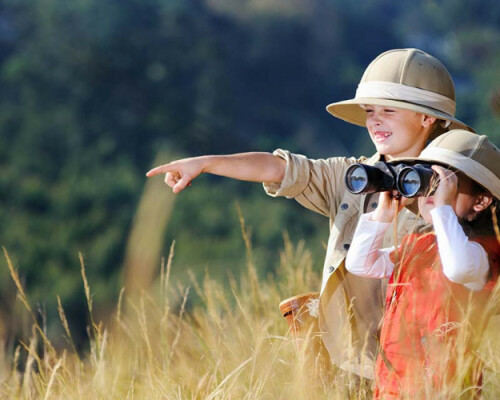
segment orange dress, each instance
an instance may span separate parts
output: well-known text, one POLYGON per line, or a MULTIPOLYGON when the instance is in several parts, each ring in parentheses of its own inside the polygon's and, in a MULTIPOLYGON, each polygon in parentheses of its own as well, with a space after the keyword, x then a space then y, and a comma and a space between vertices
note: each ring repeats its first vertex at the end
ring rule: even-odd
POLYGON ((477 240, 488 253, 490 264, 490 276, 484 288, 477 292, 470 291, 463 285, 451 282, 443 273, 435 235, 431 234, 414 234, 405 236, 399 250, 390 255, 396 266, 389 281, 386 298, 386 307, 381 332, 379 353, 376 364, 374 398, 384 399, 411 398, 427 398, 432 391, 442 391, 457 382, 462 382, 462 385, 477 386, 480 380, 480 361, 474 352, 493 310, 488 310, 488 301, 497 280, 500 261, 500 246, 495 237, 490 240, 477 240))

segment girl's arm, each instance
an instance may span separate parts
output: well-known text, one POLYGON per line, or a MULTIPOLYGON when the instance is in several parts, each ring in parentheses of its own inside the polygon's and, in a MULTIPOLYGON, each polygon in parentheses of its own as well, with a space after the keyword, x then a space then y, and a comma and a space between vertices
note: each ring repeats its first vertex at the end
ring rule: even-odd
POLYGON ((390 254, 395 248, 381 249, 384 235, 391 223, 375 221, 371 219, 375 212, 361 215, 346 259, 346 269, 353 274, 373 278, 384 278, 389 277, 392 273, 394 266, 390 258, 390 254))
POLYGON ((460 224, 456 215, 451 206, 446 205, 435 208, 430 212, 437 239, 439 253, 441 260, 444 274, 450 281, 461 284, 468 288, 469 290, 478 291, 482 289, 486 283, 489 270, 489 262, 487 253, 480 244, 469 240, 460 224))
MULTIPOLYGON (((395 215, 395 208, 392 203, 396 200, 390 192, 381 192, 377 208, 374 212, 367 214, 361 216, 350 247, 346 260, 346 267, 349 272, 358 275, 375 278, 383 278, 388 277, 393 273, 394 265, 390 259, 390 254, 395 248, 381 249, 385 233, 389 227, 395 215)), ((405 203, 399 201, 398 212, 405 203)))
POLYGON ((459 223, 458 218, 451 205, 458 195, 458 178, 455 173, 440 166, 434 165, 433 169, 439 176, 439 184, 434 195, 434 202, 435 206, 430 212, 437 239, 439 254, 442 262, 443 272, 450 281, 461 284, 473 291, 480 291, 486 283, 489 270, 489 262, 487 253, 480 244, 469 240, 459 223))

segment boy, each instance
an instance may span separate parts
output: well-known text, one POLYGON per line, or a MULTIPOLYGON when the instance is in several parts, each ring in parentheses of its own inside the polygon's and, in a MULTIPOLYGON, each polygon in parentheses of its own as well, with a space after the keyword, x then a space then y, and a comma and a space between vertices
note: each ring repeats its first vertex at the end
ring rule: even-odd
MULTIPOLYGON (((346 272, 344 262, 359 217, 363 212, 375 210, 378 196, 355 196, 346 191, 344 179, 345 168, 356 162, 372 164, 382 159, 417 156, 429 140, 451 128, 469 128, 454 117, 455 109, 454 85, 450 75, 441 62, 425 52, 415 49, 397 49, 383 53, 370 63, 362 77, 354 99, 331 104, 326 108, 331 114, 348 122, 366 127, 378 153, 370 158, 350 158, 336 157, 323 160, 314 160, 279 149, 272 153, 246 153, 223 156, 205 156, 180 160, 153 169, 147 173, 148 178, 165 172, 165 183, 177 193, 184 189, 198 175, 205 172, 242 180, 262 182, 268 195, 292 197, 305 207, 330 218, 330 235, 325 260, 319 307, 319 322, 323 341, 333 362, 342 368, 368 378, 372 378, 373 362, 377 349, 377 328, 382 315, 384 286, 380 281, 357 277, 346 272), (339 326, 352 326, 348 333, 351 343, 346 345, 346 336, 340 336, 339 326)), ((404 209, 399 217, 398 234, 404 235, 417 221, 417 216, 404 209)), ((384 240, 384 245, 392 245, 392 237, 389 233, 384 240)))

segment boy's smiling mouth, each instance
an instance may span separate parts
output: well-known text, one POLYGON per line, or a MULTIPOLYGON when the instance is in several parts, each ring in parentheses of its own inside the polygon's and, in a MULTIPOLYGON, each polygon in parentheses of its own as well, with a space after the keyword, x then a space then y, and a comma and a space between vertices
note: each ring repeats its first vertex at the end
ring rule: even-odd
POLYGON ((378 142, 384 141, 386 139, 391 136, 392 136, 392 132, 382 131, 375 131, 373 135, 375 140, 378 142))

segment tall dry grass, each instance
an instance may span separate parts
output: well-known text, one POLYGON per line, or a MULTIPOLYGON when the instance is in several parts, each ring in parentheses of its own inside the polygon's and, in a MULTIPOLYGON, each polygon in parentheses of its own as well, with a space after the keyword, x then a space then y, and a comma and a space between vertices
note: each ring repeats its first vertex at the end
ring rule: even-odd
MULTIPOLYGON (((361 399, 371 398, 369 384, 333 367, 325 369, 311 357, 308 339, 296 339, 289 334, 287 325, 277 306, 283 298, 319 287, 320 273, 313 270, 311 257, 303 242, 293 245, 286 236, 277 275, 259 279, 253 261, 249 235, 242 219, 242 233, 247 246, 247 267, 238 278, 231 277, 229 289, 211 278, 208 271, 202 280, 190 279, 185 284, 170 281, 171 271, 175 267, 174 244, 167 259, 161 266, 155 287, 132 297, 122 290, 111 324, 94 320, 91 286, 86 277, 84 261, 81 257, 81 274, 90 317, 88 332, 91 350, 80 356, 73 347, 60 351, 56 350, 34 314, 18 275, 6 251, 5 257, 18 290, 18 297, 32 318, 32 335, 28 341, 19 343, 11 355, 2 354, 0 362, 0 398, 9 399, 361 399), (201 300, 198 304, 191 301, 195 295, 201 300)), ((486 362, 484 399, 500 399, 500 344, 498 332, 499 325, 496 321, 480 348, 486 362)), ((71 328, 68 324, 63 307, 59 301, 59 314, 66 338, 72 344, 71 328)))

